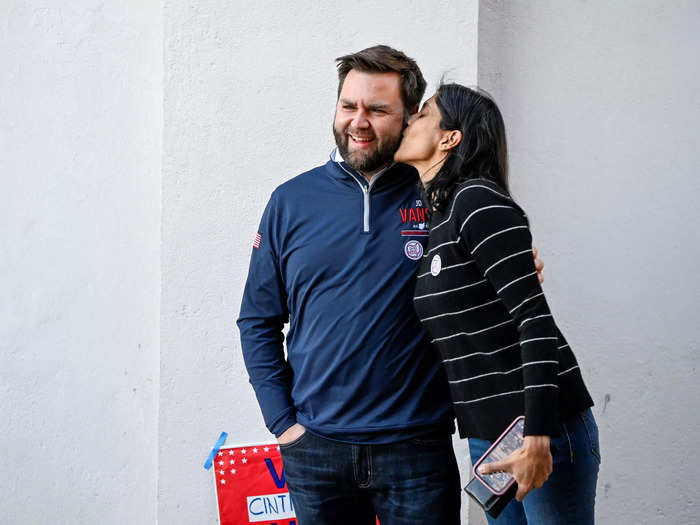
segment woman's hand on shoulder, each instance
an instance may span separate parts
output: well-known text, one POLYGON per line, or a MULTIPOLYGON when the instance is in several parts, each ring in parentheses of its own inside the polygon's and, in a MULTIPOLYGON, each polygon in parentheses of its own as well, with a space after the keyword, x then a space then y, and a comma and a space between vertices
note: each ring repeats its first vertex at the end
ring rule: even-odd
POLYGON ((508 472, 513 476, 518 484, 518 488, 515 498, 521 502, 531 490, 539 488, 545 483, 552 471, 552 457, 550 449, 550 436, 526 436, 521 448, 515 451, 503 460, 486 464, 479 466, 479 473, 484 474, 490 474, 496 472, 508 472))
POLYGON ((540 283, 544 282, 543 270, 544 268, 544 262, 538 258, 538 251, 536 247, 532 246, 533 255, 536 271, 537 269, 537 275, 540 283))

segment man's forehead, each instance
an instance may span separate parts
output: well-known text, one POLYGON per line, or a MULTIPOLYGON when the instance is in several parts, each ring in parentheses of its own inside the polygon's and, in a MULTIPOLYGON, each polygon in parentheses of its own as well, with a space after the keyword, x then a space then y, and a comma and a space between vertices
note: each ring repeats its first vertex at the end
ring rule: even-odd
POLYGON ((393 72, 361 72, 353 69, 348 73, 343 84, 339 98, 348 101, 354 101, 361 100, 384 104, 401 103, 400 78, 400 74, 393 72))

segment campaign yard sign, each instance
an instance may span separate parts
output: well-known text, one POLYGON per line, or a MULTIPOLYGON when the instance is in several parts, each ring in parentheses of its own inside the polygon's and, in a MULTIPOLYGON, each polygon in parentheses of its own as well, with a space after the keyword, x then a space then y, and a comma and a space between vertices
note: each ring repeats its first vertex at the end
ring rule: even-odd
MULTIPOLYGON (((297 522, 292 501, 286 486, 284 470, 279 448, 275 442, 257 445, 223 447, 214 455, 213 468, 220 525, 305 525, 297 522)), ((378 518, 375 525, 380 525, 378 518)))
POLYGON ((297 525, 293 504, 286 485, 282 461, 278 445, 269 443, 260 445, 225 447, 221 448, 214 457, 213 466, 220 525, 297 525))

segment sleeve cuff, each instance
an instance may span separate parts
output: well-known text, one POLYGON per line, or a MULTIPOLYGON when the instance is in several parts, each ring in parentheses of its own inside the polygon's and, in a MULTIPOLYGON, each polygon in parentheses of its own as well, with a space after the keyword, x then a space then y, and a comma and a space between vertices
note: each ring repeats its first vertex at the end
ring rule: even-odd
POLYGON ((535 389, 525 392, 525 418, 524 435, 546 435, 552 437, 560 435, 560 420, 559 409, 558 388, 548 387, 541 389, 535 389))
POLYGON ((293 425, 296 423, 296 413, 293 407, 289 407, 280 414, 275 419, 272 423, 268 425, 268 429, 277 437, 278 437, 293 425))

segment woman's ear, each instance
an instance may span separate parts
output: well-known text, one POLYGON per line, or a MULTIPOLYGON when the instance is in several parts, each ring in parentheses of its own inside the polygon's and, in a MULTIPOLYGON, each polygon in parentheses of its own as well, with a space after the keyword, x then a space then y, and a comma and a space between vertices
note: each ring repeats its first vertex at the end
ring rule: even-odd
POLYGON ((462 139, 462 135, 461 131, 457 130, 444 130, 442 137, 439 143, 439 149, 442 151, 448 151, 452 149, 458 145, 462 139))

